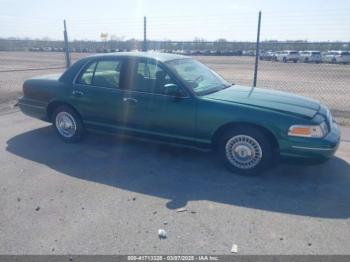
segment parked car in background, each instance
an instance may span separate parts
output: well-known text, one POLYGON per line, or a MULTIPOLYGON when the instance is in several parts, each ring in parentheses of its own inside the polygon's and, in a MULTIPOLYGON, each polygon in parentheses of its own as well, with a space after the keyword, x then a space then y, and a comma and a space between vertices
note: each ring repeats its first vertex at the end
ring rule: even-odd
POLYGON ((268 52, 264 52, 260 53, 259 58, 261 60, 271 61, 275 61, 276 60, 276 56, 275 52, 271 51, 266 51, 268 52))
POLYGON ((243 56, 255 56, 256 52, 255 50, 243 50, 242 53, 243 56))
POLYGON ((41 51, 39 47, 31 47, 30 46, 29 51, 37 52, 41 51))
POLYGON ((209 68, 192 58, 173 54, 138 52, 99 55, 83 58, 70 67, 61 75, 54 75, 26 80, 23 85, 23 96, 19 100, 18 106, 27 115, 51 122, 58 136, 66 142, 79 142, 86 131, 95 131, 116 134, 120 134, 189 146, 215 150, 230 170, 244 174, 258 173, 274 164, 281 157, 322 161, 331 157, 337 149, 340 139, 340 133, 328 108, 317 101, 285 92, 234 85, 229 83, 209 68))
POLYGON ((323 62, 336 63, 343 63, 345 64, 350 63, 350 51, 328 51, 328 52, 324 54, 322 58, 323 62))
POLYGON ((242 56, 242 50, 236 50, 232 52, 232 55, 235 56, 242 56))
POLYGON ((309 63, 307 62, 320 63, 322 62, 322 58, 321 53, 320 51, 301 51, 299 52, 300 56, 300 62, 309 63))
POLYGON ((50 47, 43 47, 43 51, 46 52, 51 52, 52 50, 52 48, 50 47))
POLYGON ((299 61, 300 57, 299 52, 294 50, 287 50, 283 51, 280 51, 276 52, 276 61, 284 62, 285 63, 291 61, 295 63, 299 61))
POLYGON ((208 50, 202 50, 200 51, 201 55, 207 55, 205 56, 210 55, 210 51, 208 50))

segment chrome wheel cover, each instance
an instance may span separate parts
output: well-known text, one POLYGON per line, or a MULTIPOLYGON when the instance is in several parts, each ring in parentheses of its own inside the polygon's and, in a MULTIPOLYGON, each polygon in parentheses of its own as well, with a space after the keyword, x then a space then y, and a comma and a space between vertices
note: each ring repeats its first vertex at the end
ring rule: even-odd
POLYGON ((240 169, 251 169, 258 165, 262 158, 262 150, 258 142, 252 137, 245 135, 238 135, 229 139, 226 144, 225 148, 226 156, 230 163, 234 166, 240 169))
POLYGON ((70 138, 73 137, 76 132, 77 126, 74 117, 70 114, 66 112, 60 112, 56 115, 55 124, 55 125, 58 131, 62 136, 66 138, 70 138))

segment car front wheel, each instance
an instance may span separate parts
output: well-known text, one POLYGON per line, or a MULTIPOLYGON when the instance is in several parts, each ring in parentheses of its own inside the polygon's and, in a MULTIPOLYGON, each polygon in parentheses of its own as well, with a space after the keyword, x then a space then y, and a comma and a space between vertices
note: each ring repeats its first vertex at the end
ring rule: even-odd
POLYGON ((78 114, 74 110, 67 106, 59 106, 55 111, 53 115, 53 124, 56 132, 60 138, 69 143, 74 143, 78 142, 82 139, 84 132, 83 124, 78 114))
POLYGON ((238 128, 232 129, 225 133, 221 139, 219 146, 220 154, 226 165, 232 172, 242 174, 244 175, 257 174, 267 169, 277 159, 276 155, 277 155, 270 138, 258 129, 251 127, 246 127, 244 128, 238 128))

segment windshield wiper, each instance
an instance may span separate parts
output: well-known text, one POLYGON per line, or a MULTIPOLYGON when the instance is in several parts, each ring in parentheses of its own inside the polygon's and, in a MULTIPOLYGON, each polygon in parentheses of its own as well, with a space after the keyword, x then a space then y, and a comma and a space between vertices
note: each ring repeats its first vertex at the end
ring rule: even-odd
POLYGON ((209 90, 205 92, 204 91, 204 95, 214 93, 222 90, 226 88, 227 87, 222 87, 224 88, 216 88, 209 90))
POLYGON ((222 88, 225 89, 231 87, 235 85, 234 83, 226 85, 222 88))
POLYGON ((206 91, 202 91, 204 92, 199 95, 205 95, 217 92, 230 87, 234 85, 235 84, 230 84, 228 85, 224 85, 218 86, 214 88, 210 89, 206 91))

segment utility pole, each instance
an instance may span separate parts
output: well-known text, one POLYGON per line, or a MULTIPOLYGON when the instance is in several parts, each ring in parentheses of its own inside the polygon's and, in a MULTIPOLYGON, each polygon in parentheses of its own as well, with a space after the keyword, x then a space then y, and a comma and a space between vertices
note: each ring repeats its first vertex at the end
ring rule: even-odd
POLYGON ((257 81, 258 65, 260 45, 260 36, 261 18, 261 11, 259 11, 258 23, 257 36, 256 46, 255 63, 254 76, 253 83, 253 87, 256 87, 257 81))
POLYGON ((66 64, 66 68, 70 67, 71 63, 70 58, 69 49, 68 36, 66 26, 66 20, 64 20, 64 42, 65 56, 66 64))
POLYGON ((147 51, 148 47, 147 49, 147 34, 146 36, 147 31, 146 16, 144 18, 144 34, 143 47, 143 51, 147 51))

